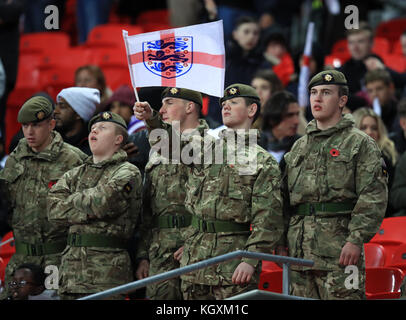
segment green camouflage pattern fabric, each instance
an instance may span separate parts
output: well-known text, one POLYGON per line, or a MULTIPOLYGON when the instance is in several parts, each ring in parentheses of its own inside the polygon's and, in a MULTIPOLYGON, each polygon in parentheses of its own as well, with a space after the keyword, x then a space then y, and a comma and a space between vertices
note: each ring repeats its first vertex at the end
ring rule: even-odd
MULTIPOLYGON (((47 196, 50 189, 65 172, 81 164, 87 156, 78 149, 64 142, 59 133, 52 131, 52 142, 43 151, 36 153, 29 147, 25 138, 21 139, 17 147, 10 155, 3 169, 0 173, 0 182, 3 196, 6 200, 10 226, 12 227, 14 237, 16 241, 33 244, 38 243, 65 241, 68 229, 63 226, 59 226, 47 220, 47 196)), ((54 265, 59 266, 61 254, 50 254, 42 256, 29 256, 15 253, 9 262, 6 269, 6 284, 9 280, 11 275, 15 268, 24 263, 33 263, 41 266, 54 265)))
MULTIPOLYGON (((140 239, 137 251, 137 258, 144 258, 148 259, 150 264, 149 273, 150 276, 158 274, 175 269, 179 267, 179 262, 173 258, 174 252, 182 246, 184 241, 181 236, 181 230, 185 228, 159 228, 154 224, 154 220, 158 217, 166 215, 174 215, 179 216, 192 214, 185 208, 186 186, 188 173, 185 165, 180 163, 178 164, 164 163, 165 159, 155 151, 150 157, 145 170, 143 212, 143 221, 140 227, 140 239)), ((177 278, 148 286, 147 289, 147 296, 151 299, 158 299, 165 300, 172 299, 179 300, 182 296, 180 289, 180 279, 177 278)), ((203 130, 208 128, 206 123, 201 122, 199 127, 203 130)))
POLYGON ((291 287, 290 294, 293 295, 315 299, 328 300, 340 300, 344 299, 353 300, 361 300, 365 299, 365 270, 359 273, 356 286, 354 282, 349 281, 349 288, 344 287, 347 280, 350 274, 343 271, 345 270, 322 271, 309 270, 305 271, 291 271, 291 287))
MULTIPOLYGON (((315 120, 311 121, 306 129, 306 134, 296 142, 289 153, 285 155, 286 167, 286 174, 283 179, 283 193, 285 204, 285 226, 287 233, 287 242, 290 256, 313 260, 315 264, 311 267, 303 267, 291 266, 296 270, 312 269, 317 270, 344 270, 339 265, 339 259, 342 248, 346 242, 351 242, 363 249, 363 244, 369 241, 378 230, 385 213, 387 202, 387 180, 382 165, 381 154, 375 141, 367 135, 354 127, 354 121, 352 115, 344 115, 340 122, 327 130, 321 130, 317 128, 315 120), (332 203, 350 202, 356 204, 352 212, 325 213, 325 215, 307 216, 292 215, 292 208, 300 204, 317 202, 332 203)), ((358 265, 361 270, 364 266, 364 257, 362 253, 358 265)))
MULTIPOLYGON (((213 257, 237 250, 270 253, 280 238, 283 231, 282 202, 280 192, 280 172, 278 164, 272 156, 256 144, 248 146, 249 136, 246 132, 242 134, 243 150, 238 150, 251 160, 256 160, 256 165, 252 168, 246 164, 228 164, 224 162, 217 164, 203 164, 203 156, 208 150, 214 154, 214 148, 208 144, 204 144, 204 139, 211 139, 213 143, 215 139, 201 131, 199 136, 193 135, 186 142, 202 146, 207 145, 203 152, 195 156, 200 158, 200 163, 188 165, 189 170, 186 193, 186 208, 196 216, 203 219, 229 221, 233 223, 252 224, 252 232, 224 232, 212 233, 200 232, 191 226, 185 229, 183 237, 185 241, 184 249, 181 261, 181 266, 192 264, 213 257)), ((216 266, 212 266, 180 277, 183 281, 212 286, 232 285, 231 277, 240 261, 234 260, 216 266)), ((236 141, 236 133, 232 130, 228 130, 223 133, 219 146, 223 154, 236 152, 234 144, 228 144, 224 136, 229 135, 236 141)), ((161 121, 156 114, 147 123, 149 128, 165 128, 171 135, 171 127, 161 121)), ((256 260, 245 259, 241 259, 257 268, 251 282, 256 283, 259 277, 260 263, 256 260)))
MULTIPOLYGON (((127 155, 123 150, 119 150, 111 158, 98 163, 93 163, 92 156, 82 165, 66 173, 51 190, 48 199, 48 217, 50 221, 65 226, 69 229, 69 234, 98 234, 106 236, 118 237, 124 240, 129 240, 133 233, 139 218, 142 202, 142 188, 141 175, 137 167, 127 162, 127 155)), ((126 249, 101 247, 79 247, 67 246, 62 255, 61 267, 59 271, 60 277, 59 294, 94 293, 133 281, 133 274, 129 255, 126 249)))
MULTIPOLYGON (((282 234, 283 229, 282 210, 282 202, 279 190, 280 186, 280 170, 277 162, 270 154, 256 144, 252 145, 245 144, 244 155, 256 159, 256 164, 252 169, 246 164, 240 164, 237 160, 234 165, 225 163, 197 165, 192 167, 188 180, 186 206, 196 216, 205 220, 218 220, 251 225, 252 232, 227 232, 209 233, 197 231, 193 226, 188 229, 189 233, 186 237, 181 266, 192 264, 213 257, 238 250, 245 250, 255 252, 271 253, 282 234), (247 168, 254 172, 246 172, 247 168)), ((259 281, 260 265, 259 260, 243 258, 213 266, 180 276, 183 281, 213 286, 227 286, 232 285, 231 277, 241 261, 247 262, 257 269, 251 281, 255 283, 259 281)), ((237 141, 237 134, 232 130, 226 130, 220 136, 224 157, 226 153, 234 153, 235 143, 230 144, 227 135, 234 135, 233 141, 237 141)), ((243 133, 244 141, 249 142, 248 133, 243 133)))
POLYGON ((258 285, 254 283, 244 286, 229 285, 223 286, 213 286, 201 285, 193 283, 186 281, 182 281, 182 288, 183 296, 184 300, 223 300, 228 298, 234 296, 254 290, 258 289, 258 285))

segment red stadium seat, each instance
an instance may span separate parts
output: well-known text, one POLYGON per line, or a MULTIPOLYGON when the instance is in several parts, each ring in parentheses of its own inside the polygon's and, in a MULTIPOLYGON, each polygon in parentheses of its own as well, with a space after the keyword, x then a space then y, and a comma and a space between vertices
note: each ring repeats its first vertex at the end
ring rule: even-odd
POLYGON ((7 153, 12 137, 16 134, 20 128, 20 125, 17 121, 17 115, 20 108, 24 102, 37 92, 41 90, 39 83, 39 71, 38 66, 40 65, 41 57, 41 53, 27 53, 25 54, 20 54, 16 85, 12 92, 10 94, 7 99, 5 120, 6 124, 6 145, 5 145, 7 153))
POLYGON ((395 267, 401 269, 405 274, 406 270, 406 245, 399 245, 393 252, 393 254, 387 260, 385 264, 385 266, 391 267, 395 267))
MULTIPOLYGON (((8 263, 8 262, 14 254, 15 252, 15 244, 14 240, 13 240, 0 247, 0 258, 2 258, 6 266, 8 263)), ((13 234, 14 233, 10 232, 6 234, 1 240, 2 243, 5 242, 10 239, 13 238, 13 234)))
POLYGON ((368 300, 377 299, 398 299, 401 294, 400 288, 403 280, 404 274, 400 269, 396 268, 386 267, 381 268, 366 268, 366 279, 365 283, 366 297, 368 300))
POLYGON ((92 63, 97 65, 102 68, 105 67, 117 67, 115 66, 123 67, 123 66, 128 68, 128 63, 125 48, 94 48, 92 50, 91 59, 92 63))
POLYGON ((0 284, 0 288, 3 285, 4 286, 5 273, 6 265, 3 260, 4 259, 0 258, 0 279, 1 283, 0 284))
POLYGON ((84 65, 91 63, 92 50, 83 46, 75 47, 63 50, 54 50, 46 52, 41 55, 41 61, 39 66, 40 72, 51 69, 58 68, 77 68, 84 65))
POLYGON ((347 39, 341 39, 337 41, 333 44, 333 46, 331 52, 332 55, 346 56, 350 57, 350 52, 349 54, 348 48, 347 39))
POLYGON ((375 53, 380 56, 387 54, 389 54, 390 50, 390 43, 387 39, 379 37, 375 37, 374 40, 374 44, 372 50, 375 53))
POLYGON ((383 37, 387 39, 391 42, 393 42, 397 41, 404 30, 406 30, 406 18, 398 18, 400 19, 395 19, 381 23, 377 26, 375 34, 376 37, 383 37))
POLYGON ((282 277, 283 271, 276 263, 268 261, 262 261, 262 271, 260 275, 260 279, 258 288, 260 290, 264 290, 278 293, 282 293, 282 281, 283 281, 282 277))
POLYGON ((381 55, 381 56, 383 59, 386 66, 398 72, 402 73, 406 71, 406 57, 402 55, 392 54, 387 54, 385 55, 381 55))
POLYGON ((366 243, 365 245, 364 243, 365 257, 365 262, 366 268, 377 267, 381 267, 385 265, 385 250, 383 246, 379 244, 375 243, 366 243))
POLYGON ((126 66, 101 66, 101 68, 105 76, 106 82, 109 88, 110 87, 113 91, 115 90, 120 86, 124 84, 127 84, 131 88, 132 86, 129 71, 128 65, 124 65, 126 66))
POLYGON ((76 68, 64 68, 55 68, 43 71, 40 75, 40 83, 42 87, 42 90, 46 92, 55 100, 57 95, 61 90, 65 88, 74 86, 74 75, 76 68))
POLYGON ((86 42, 86 46, 90 48, 99 47, 116 47, 121 48, 125 46, 122 34, 122 30, 127 30, 129 35, 133 35, 143 33, 144 31, 142 27, 137 25, 131 25, 109 24, 105 24, 103 25, 99 25, 93 28, 90 32, 88 38, 86 42))
POLYGON ((389 245, 395 245, 406 244, 406 217, 393 217, 389 218, 384 218, 379 230, 375 235, 369 242, 374 243, 382 244, 385 248, 389 245))
POLYGON ((51 47, 61 49, 69 47, 69 37, 66 33, 62 32, 39 32, 37 33, 33 33, 23 34, 20 39, 20 53, 41 53, 45 51, 51 47))
POLYGON ((401 55, 403 55, 403 52, 402 47, 399 39, 398 41, 394 42, 393 45, 392 50, 392 54, 401 55))

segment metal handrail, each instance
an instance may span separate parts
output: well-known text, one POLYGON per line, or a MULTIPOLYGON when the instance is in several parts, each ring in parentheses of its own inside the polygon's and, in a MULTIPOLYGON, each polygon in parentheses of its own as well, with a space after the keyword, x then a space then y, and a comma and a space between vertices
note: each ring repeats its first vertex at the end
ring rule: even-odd
POLYGON ((276 255, 238 250, 230 253, 211 258, 186 266, 146 278, 144 279, 132 282, 113 288, 78 299, 79 300, 91 300, 102 299, 121 294, 125 294, 154 283, 161 282, 200 269, 205 268, 209 266, 214 265, 230 260, 240 258, 247 258, 270 261, 283 264, 283 294, 289 295, 290 275, 290 265, 313 266, 314 262, 312 260, 308 260, 276 255))

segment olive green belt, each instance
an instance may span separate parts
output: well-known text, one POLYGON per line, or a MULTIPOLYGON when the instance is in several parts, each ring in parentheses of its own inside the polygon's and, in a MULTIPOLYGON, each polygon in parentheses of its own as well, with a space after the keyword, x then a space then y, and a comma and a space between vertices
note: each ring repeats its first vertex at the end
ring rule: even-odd
POLYGON ((181 228, 186 227, 190 225, 192 220, 192 216, 189 214, 185 215, 166 215, 160 216, 154 219, 154 226, 160 228, 181 228))
POLYGON ((61 252, 65 249, 66 245, 66 241, 60 241, 43 243, 31 244, 18 241, 15 241, 15 249, 17 254, 21 254, 29 256, 40 256, 44 255, 60 253, 61 252))
POLYGON ((192 226, 202 232, 214 233, 219 232, 250 232, 250 224, 235 223, 231 221, 211 220, 204 220, 197 217, 193 216, 191 224, 192 226))
POLYGON ((101 235, 99 234, 68 234, 67 245, 74 247, 95 247, 118 248, 123 248, 121 249, 127 248, 127 241, 117 237, 101 235))
POLYGON ((355 205, 352 203, 347 203, 344 202, 340 203, 310 203, 302 204, 296 207, 295 215, 309 216, 313 215, 326 214, 337 214, 337 213, 346 215, 351 213, 355 205))

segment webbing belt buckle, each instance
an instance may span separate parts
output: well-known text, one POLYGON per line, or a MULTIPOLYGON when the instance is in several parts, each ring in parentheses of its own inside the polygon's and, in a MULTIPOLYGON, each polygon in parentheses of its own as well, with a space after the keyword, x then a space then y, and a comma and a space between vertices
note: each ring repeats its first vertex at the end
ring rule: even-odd
POLYGON ((311 215, 315 214, 315 210, 316 212, 314 205, 313 204, 309 204, 309 211, 310 215, 311 215))
POLYGON ((35 256, 39 255, 43 255, 43 250, 42 246, 38 246, 34 244, 30 244, 29 247, 30 255, 35 256))
POLYGON ((207 231, 207 222, 204 220, 203 219, 201 224, 202 228, 202 231, 205 232, 207 231))
POLYGON ((72 246, 75 246, 76 245, 77 235, 75 234, 71 234, 71 241, 70 241, 72 246))

